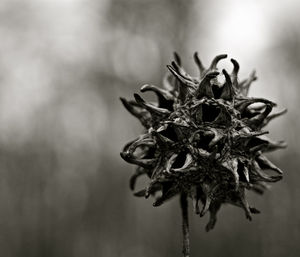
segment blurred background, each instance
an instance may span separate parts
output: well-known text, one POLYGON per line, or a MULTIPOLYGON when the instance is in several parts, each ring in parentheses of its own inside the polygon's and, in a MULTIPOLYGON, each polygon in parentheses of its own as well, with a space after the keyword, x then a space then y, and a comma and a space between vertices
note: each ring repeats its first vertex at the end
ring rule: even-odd
MULTIPOLYGON (((254 1, 246 0, 211 1, 203 0, 186 1, 174 0, 159 1, 123 0, 0 0, 0 248, 1 256, 110 257, 132 257, 181 256, 181 219, 177 198, 158 208, 152 208, 152 199, 133 198, 127 182, 135 168, 121 160, 119 153, 125 143, 139 135, 142 126, 120 105, 119 96, 130 98, 142 85, 148 83, 159 85, 174 51, 179 52, 188 71, 196 75, 196 68, 191 57, 196 50, 207 65, 215 55, 226 53, 241 64, 240 78, 246 78, 255 67, 259 78, 250 89, 250 95, 265 97, 278 103, 278 111, 284 107, 289 109, 288 114, 270 124, 268 128, 273 139, 285 139, 289 149, 270 154, 270 159, 285 171, 284 179, 263 196, 250 195, 251 202, 263 212, 250 223, 246 220, 242 210, 229 206, 222 209, 215 229, 207 234, 204 229, 208 216, 201 218, 190 214, 192 256, 273 256, 299 256, 300 220, 300 171, 299 131, 300 127, 300 71, 300 2, 296 0, 275 1, 267 0, 254 1)), ((221 66, 231 69, 230 61, 222 61, 221 66)), ((142 180, 138 186, 143 187, 142 180)))

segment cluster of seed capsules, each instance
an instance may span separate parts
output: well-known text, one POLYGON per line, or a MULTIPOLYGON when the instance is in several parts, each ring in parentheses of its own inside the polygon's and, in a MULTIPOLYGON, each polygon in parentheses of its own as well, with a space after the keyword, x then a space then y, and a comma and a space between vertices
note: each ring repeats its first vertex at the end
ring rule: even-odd
POLYGON ((143 196, 147 198, 151 195, 155 197, 154 206, 159 206, 180 193, 186 193, 192 200, 194 212, 202 216, 209 211, 211 216, 205 230, 209 231, 214 227, 217 219, 217 214, 222 204, 231 204, 242 208, 247 218, 251 221, 251 214, 260 213, 255 207, 249 205, 246 199, 246 190, 251 190, 261 194, 268 188, 268 183, 280 181, 283 172, 265 157, 263 153, 286 147, 283 141, 275 142, 265 136, 268 132, 262 130, 272 119, 286 113, 285 109, 278 113, 270 114, 276 103, 263 98, 255 98, 247 96, 250 84, 257 79, 254 71, 246 80, 238 81, 239 63, 232 58, 233 69, 230 75, 224 68, 220 74, 216 66, 221 59, 225 59, 228 55, 219 55, 215 57, 208 68, 204 67, 196 52, 193 57, 199 69, 199 77, 191 77, 182 67, 180 57, 175 53, 173 62, 166 67, 170 70, 163 79, 163 89, 152 85, 144 85, 140 92, 153 91, 158 97, 158 103, 147 103, 139 94, 134 94, 135 100, 128 100, 121 98, 122 103, 129 112, 140 120, 145 129, 142 135, 125 145, 121 155, 124 160, 138 166, 130 181, 131 190, 135 190, 136 179, 144 174, 150 178, 149 184, 143 189, 134 193, 137 196, 143 196), (219 83, 218 76, 223 74, 225 83, 219 83), (201 209, 198 202, 202 203, 201 209))

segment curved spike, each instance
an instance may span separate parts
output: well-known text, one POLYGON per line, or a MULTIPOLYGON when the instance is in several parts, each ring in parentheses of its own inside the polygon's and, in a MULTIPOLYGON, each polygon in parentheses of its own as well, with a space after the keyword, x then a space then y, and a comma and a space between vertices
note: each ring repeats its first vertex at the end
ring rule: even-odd
POLYGON ((197 52, 195 52, 194 55, 194 60, 196 64, 198 67, 200 74, 200 76, 201 78, 205 70, 205 68, 202 63, 199 57, 197 52))
POLYGON ((148 173, 145 170, 141 169, 138 168, 135 172, 130 178, 129 185, 131 190, 134 190, 135 188, 135 186, 137 178, 141 176, 142 175, 148 173))
POLYGON ((193 210, 195 214, 199 214, 200 212, 199 206, 199 202, 198 191, 197 186, 192 186, 191 189, 191 195, 193 207, 193 210))
POLYGON ((287 147, 287 145, 285 141, 278 141, 278 142, 270 140, 271 139, 268 139, 266 147, 263 150, 263 152, 268 152, 273 151, 279 149, 283 149, 287 147))
POLYGON ((174 96, 168 91, 160 88, 154 85, 148 84, 146 84, 142 86, 140 90, 141 92, 152 91, 156 93, 160 96, 162 96, 167 100, 174 100, 174 96))
POLYGON ((221 204, 219 203, 214 202, 212 203, 211 204, 209 210, 210 214, 210 218, 208 223, 207 224, 205 228, 206 230, 206 232, 208 232, 214 228, 217 220, 217 213, 219 210, 221 206, 221 204))
POLYGON ((258 153, 258 152, 263 150, 267 148, 268 144, 268 142, 262 142, 262 143, 250 148, 249 152, 254 153, 258 153))
POLYGON ((257 80, 256 72, 255 70, 253 71, 252 72, 247 80, 240 83, 239 86, 240 89, 242 94, 245 96, 247 95, 251 84, 253 81, 257 80))
POLYGON ((167 66, 167 67, 172 74, 184 85, 190 88, 195 89, 195 83, 191 81, 186 79, 183 75, 178 73, 172 66, 168 65, 167 66))
POLYGON ((266 184, 267 183, 261 181, 257 181, 256 184, 250 184, 250 190, 251 190, 257 193, 262 195, 264 192, 270 188, 270 186, 266 184))
POLYGON ((145 195, 146 189, 142 189, 142 190, 135 192, 134 191, 134 196, 139 197, 144 197, 145 195))
POLYGON ((161 197, 157 198, 155 202, 153 204, 154 207, 157 207, 161 205, 166 201, 172 198, 178 194, 179 193, 179 189, 178 188, 173 186, 173 187, 168 188, 170 189, 165 190, 163 186, 163 193, 161 197))
MULTIPOLYGON (((200 217, 203 217, 209 209, 211 204, 213 195, 215 190, 216 190, 216 186, 213 187, 213 186, 209 184, 203 183, 201 186, 201 188, 205 198, 205 202, 202 209, 200 213, 200 217)), ((202 200, 203 202, 203 199, 202 200)))
POLYGON ((223 69, 222 72, 224 75, 226 80, 223 86, 222 91, 220 98, 224 99, 225 100, 232 100, 235 94, 234 89, 232 85, 232 83, 229 75, 225 69, 223 69))
POLYGON ((250 207, 246 199, 244 190, 241 190, 240 192, 240 196, 239 194, 240 198, 242 207, 244 209, 246 216, 247 219, 251 221, 252 219, 250 207))
POLYGON ((142 167, 147 168, 151 167, 155 161, 155 159, 146 159, 140 158, 140 159, 135 156, 134 157, 134 153, 137 148, 137 147, 145 145, 149 146, 153 146, 155 145, 151 138, 147 138, 147 135, 143 135, 138 138, 137 139, 126 144, 123 150, 120 154, 123 159, 128 162, 134 164, 138 165, 142 167))
POLYGON ((177 52, 175 51, 173 52, 174 58, 175 60, 178 65, 181 66, 181 59, 177 52))
POLYGON ((148 198, 154 191, 157 186, 160 186, 161 188, 161 185, 157 180, 153 179, 152 178, 148 186, 146 187, 145 192, 145 198, 148 198))
POLYGON ((215 71, 211 71, 207 73, 206 73, 203 78, 200 82, 198 88, 195 93, 196 98, 200 99, 201 98, 205 96, 213 98, 211 97, 215 96, 213 95, 212 86, 211 88, 210 80, 214 78, 218 75, 219 75, 219 72, 215 71))
POLYGON ((152 188, 145 188, 141 190, 134 193, 134 196, 141 197, 145 197, 147 192, 148 195, 154 195, 157 191, 161 190, 161 184, 157 183, 154 184, 150 187, 152 188))
POLYGON ((216 69, 218 62, 222 59, 223 59, 227 58, 227 54, 220 54, 222 55, 217 55, 213 60, 211 63, 210 67, 208 68, 211 69, 216 69))
POLYGON ((169 110, 162 108, 157 107, 151 104, 146 103, 143 98, 139 95, 138 94, 134 94, 134 97, 137 103, 141 105, 146 109, 152 114, 154 113, 160 115, 167 115, 171 113, 169 110))
POLYGON ((272 114, 265 118, 264 123, 263 121, 263 126, 266 126, 269 122, 275 118, 280 116, 286 113, 287 113, 287 109, 286 108, 284 109, 279 112, 272 114))
POLYGON ((249 206, 251 207, 249 207, 251 213, 254 214, 260 214, 260 211, 254 207, 249 206))
POLYGON ((128 101, 124 98, 120 97, 120 99, 122 103, 128 112, 129 112, 134 116, 139 119, 143 126, 147 128, 149 128, 151 125, 150 118, 151 120, 149 112, 142 107, 136 103, 132 101, 128 101))
POLYGON ((205 203, 200 213, 200 217, 203 217, 207 212, 208 211, 212 200, 210 196, 206 196, 205 203))
POLYGON ((257 162, 259 166, 263 169, 270 169, 275 171, 279 174, 282 175, 283 173, 282 171, 269 160, 268 159, 268 158, 262 155, 259 155, 256 159, 257 162))
POLYGON ((182 77, 188 81, 193 82, 193 80, 191 76, 185 72, 186 71, 175 62, 173 61, 172 60, 171 64, 175 71, 182 77))
POLYGON ((234 87, 237 88, 238 88, 238 73, 240 68, 239 64, 235 59, 231 59, 231 61, 233 65, 233 69, 231 75, 232 82, 234 87))
POLYGON ((252 164, 252 169, 251 169, 262 181, 269 182, 276 182, 282 179, 282 176, 270 176, 264 173, 261 169, 256 161, 253 161, 252 164))
POLYGON ((149 168, 150 167, 154 164, 155 160, 156 159, 136 159, 131 157, 133 156, 131 156, 127 153, 121 152, 120 155, 123 159, 129 163, 135 164, 145 168, 149 168))
POLYGON ((143 85, 140 90, 141 92, 152 91, 157 95, 158 99, 158 105, 160 108, 164 108, 169 110, 173 110, 174 97, 169 91, 159 88, 154 85, 145 84, 147 85, 143 85))
POLYGON ((177 86, 175 90, 179 91, 178 92, 178 97, 181 101, 185 101, 185 100, 190 94, 189 89, 194 90, 196 86, 194 82, 191 81, 186 79, 178 73, 177 72, 172 66, 168 65, 167 66, 167 67, 172 74, 173 74, 175 78, 177 83, 176 84, 177 86))
POLYGON ((259 127, 262 127, 264 119, 267 117, 272 110, 274 108, 269 104, 267 104, 265 110, 261 113, 249 119, 248 119, 246 123, 252 128, 255 129, 259 127))
POLYGON ((249 139, 259 136, 269 134, 269 131, 250 131, 252 132, 248 132, 244 134, 238 133, 235 135, 233 137, 234 140, 242 138, 243 139, 249 140, 249 139))

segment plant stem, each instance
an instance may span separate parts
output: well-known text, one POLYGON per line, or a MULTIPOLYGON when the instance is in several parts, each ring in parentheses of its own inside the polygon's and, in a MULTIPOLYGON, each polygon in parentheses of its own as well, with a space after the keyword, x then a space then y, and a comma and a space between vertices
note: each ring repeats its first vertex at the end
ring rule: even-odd
POLYGON ((190 255, 190 249, 189 234, 189 230, 188 211, 188 204, 187 195, 186 193, 182 193, 180 197, 180 202, 182 214, 182 222, 183 240, 183 251, 182 249, 183 255, 185 257, 189 257, 190 255))

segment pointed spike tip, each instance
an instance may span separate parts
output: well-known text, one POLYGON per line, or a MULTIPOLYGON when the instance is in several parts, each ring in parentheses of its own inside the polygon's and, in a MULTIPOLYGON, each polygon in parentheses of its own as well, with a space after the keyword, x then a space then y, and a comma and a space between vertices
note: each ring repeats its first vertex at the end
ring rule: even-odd
POLYGON ((179 55, 175 50, 173 53, 173 54, 175 61, 180 67, 181 65, 181 59, 179 55))
POLYGON ((211 63, 210 68, 211 69, 216 69, 218 62, 223 59, 227 58, 227 54, 220 54, 222 55, 217 55, 213 60, 211 63))
POLYGON ((235 59, 231 58, 230 61, 232 62, 233 66, 233 72, 237 73, 238 72, 240 68, 239 64, 235 59))

